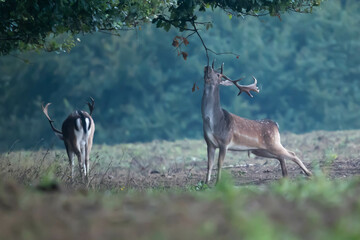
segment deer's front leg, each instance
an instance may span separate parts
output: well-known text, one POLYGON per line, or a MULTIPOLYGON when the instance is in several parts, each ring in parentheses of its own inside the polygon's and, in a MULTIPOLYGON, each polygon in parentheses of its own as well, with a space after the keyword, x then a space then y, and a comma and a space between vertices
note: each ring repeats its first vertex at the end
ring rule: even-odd
POLYGON ((208 161, 207 174, 205 183, 208 184, 210 182, 212 169, 214 164, 215 148, 215 147, 210 144, 207 144, 207 151, 208 161))
POLYGON ((221 175, 221 170, 223 163, 224 160, 226 155, 227 149, 226 147, 220 147, 218 161, 218 172, 216 184, 220 181, 221 175))

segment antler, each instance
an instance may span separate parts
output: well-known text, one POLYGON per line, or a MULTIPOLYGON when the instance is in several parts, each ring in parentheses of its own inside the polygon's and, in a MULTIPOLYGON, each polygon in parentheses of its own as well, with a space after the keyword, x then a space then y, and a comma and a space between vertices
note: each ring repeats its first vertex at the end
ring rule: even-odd
POLYGON ((257 79, 253 76, 251 77, 254 79, 254 83, 253 83, 249 85, 239 85, 238 82, 243 79, 233 80, 231 80, 227 78, 223 77, 234 84, 239 90, 238 96, 243 92, 247 93, 250 97, 254 97, 253 96, 251 93, 251 91, 253 91, 259 93, 259 88, 257 86, 257 79))
POLYGON ((89 105, 90 116, 91 116, 94 109, 94 100, 91 96, 90 99, 91 103, 89 102, 87 102, 88 107, 89 105))
POLYGON ((51 123, 55 121, 51 120, 51 119, 48 114, 48 106, 52 104, 51 103, 47 103, 44 108, 43 104, 42 103, 42 108, 43 112, 47 118, 51 123))
POLYGON ((53 124, 54 121, 49 117, 48 112, 48 108, 50 104, 51 106, 51 103, 47 103, 44 108, 43 104, 42 107, 43 112, 47 118, 50 124, 52 129, 58 137, 62 139, 62 132, 55 128, 53 124))
POLYGON ((253 96, 251 93, 251 91, 253 91, 259 93, 259 90, 257 86, 257 79, 253 76, 254 81, 255 82, 249 85, 240 85, 237 83, 243 79, 241 78, 237 80, 232 80, 224 74, 223 73, 224 62, 221 66, 221 68, 220 77, 225 79, 228 81, 224 81, 219 84, 221 84, 227 86, 231 85, 231 83, 235 85, 239 90, 238 96, 243 92, 247 93, 250 97, 254 97, 253 96))

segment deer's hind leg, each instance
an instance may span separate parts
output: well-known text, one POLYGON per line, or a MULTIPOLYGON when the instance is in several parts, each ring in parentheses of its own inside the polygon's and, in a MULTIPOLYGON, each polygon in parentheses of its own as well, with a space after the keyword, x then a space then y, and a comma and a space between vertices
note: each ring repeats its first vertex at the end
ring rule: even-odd
POLYGON ((290 156, 289 159, 293 161, 294 162, 299 165, 306 174, 308 176, 312 176, 312 174, 306 167, 300 159, 298 158, 294 152, 286 150, 290 156))
POLYGON ((279 160, 282 172, 282 176, 285 177, 289 176, 288 175, 286 164, 284 158, 277 156, 273 154, 272 154, 266 150, 252 150, 254 151, 250 151, 257 156, 268 158, 273 158, 279 160))
POLYGON ((74 177, 74 173, 75 169, 74 164, 74 158, 76 154, 73 148, 73 145, 68 141, 64 141, 64 142, 66 149, 68 157, 69 163, 71 170, 71 178, 73 181, 74 177))
POLYGON ((76 156, 77 156, 78 160, 78 164, 80 176, 81 179, 83 174, 82 168, 82 164, 83 166, 82 161, 82 155, 80 150, 77 149, 74 151, 76 156))
POLYGON ((271 149, 271 153, 279 158, 285 159, 289 159, 295 163, 305 172, 307 176, 312 176, 312 174, 306 167, 303 163, 296 155, 294 152, 289 151, 280 144, 281 145, 277 145, 275 148, 271 149))
POLYGON ((67 146, 66 149, 69 161, 69 165, 71 170, 71 179, 75 178, 74 177, 74 155, 75 155, 73 151, 71 151, 67 146))

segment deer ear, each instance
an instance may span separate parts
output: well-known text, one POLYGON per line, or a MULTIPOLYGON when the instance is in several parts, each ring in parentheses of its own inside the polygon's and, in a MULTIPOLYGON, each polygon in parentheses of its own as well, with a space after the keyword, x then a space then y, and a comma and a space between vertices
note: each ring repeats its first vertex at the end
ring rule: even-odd
POLYGON ((228 80, 223 80, 225 81, 220 81, 220 84, 224 86, 231 86, 234 84, 232 82, 228 80))

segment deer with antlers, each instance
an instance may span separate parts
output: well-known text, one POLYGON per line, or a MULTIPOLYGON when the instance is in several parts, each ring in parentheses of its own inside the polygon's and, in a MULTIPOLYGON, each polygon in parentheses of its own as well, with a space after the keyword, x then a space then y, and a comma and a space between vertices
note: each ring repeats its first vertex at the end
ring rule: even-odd
POLYGON ((90 113, 83 111, 77 110, 71 113, 65 120, 62 125, 62 129, 61 131, 55 128, 53 122, 54 122, 49 116, 48 112, 48 108, 51 103, 47 103, 44 108, 42 104, 42 109, 50 124, 50 125, 56 136, 63 140, 65 145, 71 169, 71 176, 73 180, 74 174, 74 155, 76 155, 78 160, 80 175, 84 174, 84 176, 88 181, 89 169, 89 156, 91 151, 93 140, 94 133, 95 129, 95 125, 93 120, 91 116, 94 108, 94 99, 90 97, 91 103, 89 101, 88 104, 90 113))
POLYGON ((297 156, 293 152, 289 151, 283 147, 280 141, 280 136, 277 123, 270 120, 249 120, 230 113, 220 107, 219 85, 229 86, 234 85, 239 89, 239 96, 243 91, 253 98, 251 91, 258 93, 257 80, 253 76, 254 83, 247 85, 239 85, 238 81, 242 80, 232 80, 223 73, 223 63, 220 72, 214 69, 214 61, 211 67, 205 65, 204 74, 204 89, 201 108, 202 112, 204 137, 207 145, 207 153, 208 159, 207 174, 205 183, 209 183, 214 163, 215 151, 219 147, 217 183, 220 179, 221 175, 221 170, 226 154, 228 150, 237 151, 247 151, 259 156, 267 158, 273 158, 279 160, 283 177, 287 176, 287 171, 285 159, 289 159, 297 164, 309 176, 313 175, 311 173, 297 156))

